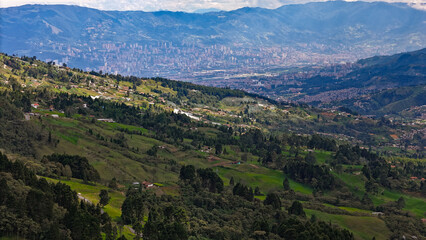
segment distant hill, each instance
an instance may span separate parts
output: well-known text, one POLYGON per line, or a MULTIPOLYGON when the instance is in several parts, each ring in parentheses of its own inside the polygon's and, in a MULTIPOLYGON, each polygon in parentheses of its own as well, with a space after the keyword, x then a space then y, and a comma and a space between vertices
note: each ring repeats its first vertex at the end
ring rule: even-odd
POLYGON ((337 100, 330 104, 336 106, 342 105, 363 114, 374 115, 397 114, 412 107, 418 107, 426 104, 426 91, 425 87, 426 81, 426 49, 422 49, 417 51, 398 54, 390 56, 378 56, 357 61, 360 67, 343 77, 337 79, 330 77, 316 77, 304 80, 302 86, 305 94, 301 99, 302 101, 322 103, 337 100))
POLYGON ((221 9, 213 8, 208 8, 206 9, 198 9, 193 12, 193 13, 197 13, 201 14, 211 12, 218 12, 222 11, 221 9))
MULTIPOLYGON (((327 95, 327 92, 338 91, 349 89, 357 89, 363 92, 368 92, 395 87, 419 85, 426 83, 426 49, 422 49, 417 51, 397 54, 390 56, 378 56, 366 59, 360 60, 356 63, 348 73, 341 77, 325 76, 318 75, 310 78, 300 80, 299 87, 304 95, 300 96, 300 100, 309 102, 316 101, 328 101, 334 99, 321 99, 321 95, 327 95)), ((352 96, 342 96, 348 98, 352 96)))
POLYGON ((55 5, 29 5, 1 9, 0 51, 8 53, 31 56, 35 55, 44 60, 49 59, 76 67, 143 76, 180 76, 190 80, 195 71, 222 69, 246 72, 271 66, 280 66, 347 61, 380 54, 387 54, 418 49, 426 46, 426 12, 401 4, 333 1, 327 2, 284 6, 277 9, 245 8, 227 12, 209 12, 204 14, 162 11, 156 12, 128 11, 103 11, 75 6, 55 5))
POLYGON ((345 76, 338 79, 327 77, 316 77, 305 80, 303 86, 310 88, 305 91, 308 93, 324 92, 326 90, 339 90, 347 88, 361 88, 373 90, 382 89, 393 87, 406 86, 424 84, 426 83, 426 48, 417 51, 387 56, 375 57, 358 61, 360 68, 353 71, 345 76))
POLYGON ((378 93, 359 97, 360 98, 351 99, 336 103, 362 114, 379 116, 388 115, 401 115, 408 118, 411 117, 415 117, 419 118, 425 113, 425 109, 421 107, 426 105, 426 88, 425 84, 420 86, 402 87, 382 91, 378 93))

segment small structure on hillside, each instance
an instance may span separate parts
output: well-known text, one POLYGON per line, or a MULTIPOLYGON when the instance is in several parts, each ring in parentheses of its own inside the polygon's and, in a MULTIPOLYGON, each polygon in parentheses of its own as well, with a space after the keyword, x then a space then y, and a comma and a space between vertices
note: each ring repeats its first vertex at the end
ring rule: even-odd
POLYGON ((97 119, 98 121, 107 122, 113 123, 116 122, 112 119, 97 119))
POLYGON ((132 186, 134 189, 139 189, 140 187, 140 183, 138 182, 134 182, 133 181, 132 186))
POLYGON ((148 189, 149 188, 153 188, 154 186, 154 184, 146 181, 144 181, 143 183, 142 181, 142 186, 143 184, 144 188, 148 189))
POLYGON ((376 217, 381 216, 382 216, 385 214, 382 212, 372 212, 373 217, 374 216, 378 216, 376 217))

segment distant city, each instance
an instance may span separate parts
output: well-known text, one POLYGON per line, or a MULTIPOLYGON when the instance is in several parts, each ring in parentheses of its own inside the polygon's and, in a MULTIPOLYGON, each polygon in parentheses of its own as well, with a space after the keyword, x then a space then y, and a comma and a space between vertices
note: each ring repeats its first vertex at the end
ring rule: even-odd
MULTIPOLYGON (((75 6, 55 5, 28 5, 15 8, 1 8, 0 13, 4 22, 0 36, 0 50, 6 53, 29 56, 36 56, 42 60, 55 62, 56 64, 114 74, 131 75, 142 77, 162 77, 218 86, 228 86, 247 90, 257 91, 256 86, 273 87, 295 78, 309 77, 317 73, 315 67, 324 67, 352 63, 359 59, 379 55, 395 54, 399 52, 416 50, 426 46, 424 29, 426 21, 426 13, 400 4, 353 2, 337 2, 331 2, 284 6, 276 9, 244 8, 228 12, 215 12, 202 14, 171 12, 103 11, 75 6), (313 69, 288 72, 290 68, 298 68, 308 66, 313 69), (251 79, 243 84, 233 83, 234 79, 251 79), (262 82, 261 78, 268 78, 271 82, 262 82), (366 11, 370 13, 387 13, 365 15, 366 11), (282 75, 281 83, 277 77, 282 75), (247 89, 249 83, 254 87, 247 89)), ((329 74, 335 74, 333 68, 329 74)))
POLYGON ((149 77, 160 76, 174 79, 191 81, 206 80, 237 78, 253 76, 274 76, 275 72, 289 67, 308 66, 327 66, 352 62, 359 58, 389 52, 393 49, 359 49, 356 54, 343 50, 328 54, 315 52, 315 48, 324 52, 328 46, 316 44, 302 45, 298 48, 288 47, 254 47, 215 45, 205 47, 196 45, 184 46, 175 46, 170 42, 162 42, 155 45, 119 43, 85 44, 77 44, 73 46, 68 44, 54 43, 50 44, 34 43, 41 51, 52 52, 65 57, 58 59, 47 59, 47 61, 53 61, 57 64, 70 64, 78 67, 81 60, 92 64, 83 70, 94 70, 116 74, 149 77))

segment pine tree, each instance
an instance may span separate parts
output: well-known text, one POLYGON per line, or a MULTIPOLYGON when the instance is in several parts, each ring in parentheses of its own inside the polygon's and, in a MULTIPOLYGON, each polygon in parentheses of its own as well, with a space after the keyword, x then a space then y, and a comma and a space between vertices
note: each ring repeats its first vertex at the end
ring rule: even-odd
POLYGON ((305 212, 304 212, 302 204, 298 201, 294 201, 292 205, 288 210, 288 213, 291 214, 301 216, 306 216, 305 212))
POLYGON ((254 193, 255 196, 261 196, 262 195, 258 186, 256 186, 254 193))
POLYGON ((403 209, 405 206, 405 201, 403 197, 401 196, 397 201, 398 210, 399 209, 403 209))
POLYGON ((108 186, 109 187, 113 189, 117 189, 118 188, 117 183, 117 181, 115 177, 113 178, 112 179, 109 183, 108 186))
POLYGON ((232 187, 234 184, 234 178, 232 176, 229 183, 232 187))
POLYGON ((291 189, 290 186, 288 178, 286 177, 283 182, 283 187, 285 191, 287 191, 291 189))
POLYGON ((99 202, 102 207, 108 204, 110 199, 109 194, 108 196, 108 191, 106 190, 101 190, 99 195, 100 199, 100 202, 99 202))
POLYGON ((71 168, 68 164, 66 165, 65 166, 63 171, 63 175, 69 179, 72 177, 72 172, 71 168))
POLYGON ((281 201, 278 195, 274 193, 268 193, 265 200, 264 199, 264 204, 266 205, 270 205, 274 208, 276 209, 280 209, 281 207, 281 201))

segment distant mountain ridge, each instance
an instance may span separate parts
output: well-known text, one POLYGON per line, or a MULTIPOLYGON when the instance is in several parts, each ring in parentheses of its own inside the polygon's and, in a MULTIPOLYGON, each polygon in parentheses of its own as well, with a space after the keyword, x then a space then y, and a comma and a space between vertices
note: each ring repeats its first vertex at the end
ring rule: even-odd
POLYGON ((245 8, 227 12, 210 12, 202 14, 178 12, 104 11, 74 6, 56 5, 30 5, 1 9, 0 51, 12 54, 38 56, 42 59, 56 60, 77 67, 87 66, 93 69, 143 76, 158 75, 170 77, 199 71, 223 69, 240 69, 248 71, 265 67, 352 60, 374 55, 406 51, 426 47, 426 12, 412 8, 404 4, 399 4, 332 1, 334 2, 312 3, 300 5, 287 5, 277 9, 245 8))

